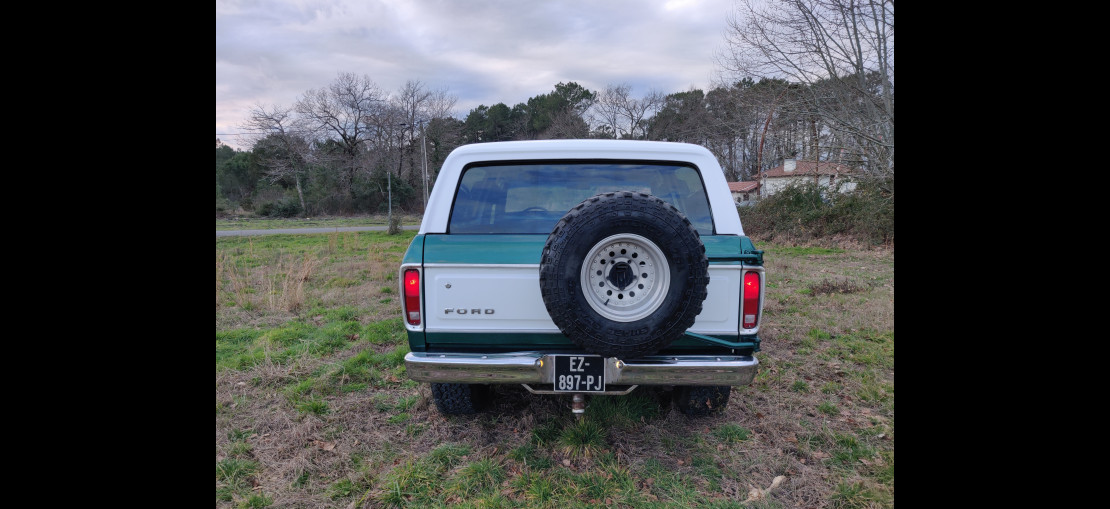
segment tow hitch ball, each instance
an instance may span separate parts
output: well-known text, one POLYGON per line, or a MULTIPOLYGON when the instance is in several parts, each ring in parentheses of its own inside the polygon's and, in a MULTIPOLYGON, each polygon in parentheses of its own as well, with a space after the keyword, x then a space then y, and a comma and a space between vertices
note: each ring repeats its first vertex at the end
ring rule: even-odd
POLYGON ((572 410, 573 414, 577 417, 581 417, 585 411, 585 398, 583 393, 574 393, 572 400, 572 410))

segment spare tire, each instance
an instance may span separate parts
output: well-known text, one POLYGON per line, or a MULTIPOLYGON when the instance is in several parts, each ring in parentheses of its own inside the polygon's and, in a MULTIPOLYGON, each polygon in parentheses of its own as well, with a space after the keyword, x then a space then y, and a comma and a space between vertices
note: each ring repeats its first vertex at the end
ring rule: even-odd
POLYGON ((599 194, 587 199, 564 215, 551 232, 543 250, 540 267, 541 294, 549 315, 562 332, 586 351, 608 357, 634 358, 655 353, 669 345, 692 326, 707 294, 708 264, 704 246, 697 231, 683 214, 665 201, 648 194, 624 191, 599 194))

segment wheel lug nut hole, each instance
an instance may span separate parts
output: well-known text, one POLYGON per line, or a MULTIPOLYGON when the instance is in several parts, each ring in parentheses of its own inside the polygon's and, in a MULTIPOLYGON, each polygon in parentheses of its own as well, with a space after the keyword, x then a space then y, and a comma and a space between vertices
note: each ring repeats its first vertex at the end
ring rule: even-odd
POLYGON ((631 256, 633 257, 631 258, 637 258, 639 254, 634 252, 631 256))
POLYGON ((615 257, 615 252, 611 252, 613 251, 609 252, 609 256, 610 258, 615 257))
POLYGON ((618 299, 623 299, 623 294, 618 294, 618 299))
POLYGON ((644 285, 643 284, 639 284, 638 287, 639 289, 643 289, 644 287, 644 285))
POLYGON ((624 254, 626 254, 626 250, 625 249, 621 249, 620 253, 623 255, 624 254))
POLYGON ((603 282, 599 282, 599 287, 604 287, 605 285, 605 283, 603 282))
POLYGON ((631 292, 629 293, 630 297, 635 297, 635 293, 633 292, 631 292))
POLYGON ((599 270, 595 273, 599 276, 603 275, 603 271, 599 270))
POLYGON ((610 296, 612 295, 612 291, 610 290, 609 289, 606 293, 606 295, 610 296))
POLYGON ((642 278, 648 278, 648 274, 647 273, 643 273, 641 274, 642 278))

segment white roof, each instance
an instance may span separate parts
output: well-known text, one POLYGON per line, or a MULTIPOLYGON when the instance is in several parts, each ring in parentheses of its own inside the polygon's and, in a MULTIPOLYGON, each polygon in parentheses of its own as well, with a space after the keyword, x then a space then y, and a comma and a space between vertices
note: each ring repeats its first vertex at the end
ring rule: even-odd
POLYGON ((545 140, 478 143, 461 146, 452 151, 445 161, 430 195, 419 233, 446 233, 452 199, 463 169, 470 163, 511 160, 558 159, 562 160, 585 159, 607 159, 661 161, 676 161, 690 163, 698 168, 706 186, 717 234, 732 235, 743 235, 743 230, 724 175, 718 162, 709 150, 699 145, 683 143, 629 140, 576 140, 545 140))

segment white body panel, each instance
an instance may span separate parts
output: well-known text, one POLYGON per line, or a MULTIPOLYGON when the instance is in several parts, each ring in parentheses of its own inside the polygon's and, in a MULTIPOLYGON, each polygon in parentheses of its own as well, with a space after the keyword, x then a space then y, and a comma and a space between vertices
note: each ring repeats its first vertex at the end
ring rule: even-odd
MULTIPOLYGON (((496 265, 426 264, 424 268, 426 322, 425 331, 433 332, 559 333, 558 329, 549 316, 541 296, 538 265, 496 265)), ((702 311, 689 331, 701 334, 738 334, 741 267, 734 266, 709 266, 710 281, 702 311)))
POLYGON ((705 186, 713 216, 716 233, 722 235, 744 235, 738 214, 720 165, 709 150, 698 145, 684 143, 620 140, 539 140, 490 143, 480 143, 461 146, 453 151, 445 161, 432 189, 419 233, 446 233, 454 194, 459 182, 463 168, 472 163, 492 161, 552 159, 601 159, 675 161, 692 163, 699 169, 705 186))

